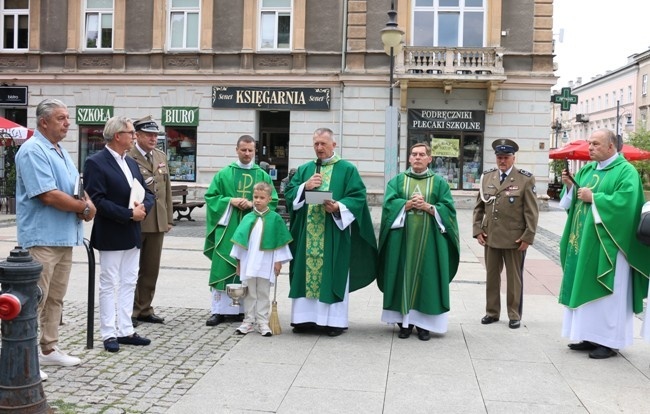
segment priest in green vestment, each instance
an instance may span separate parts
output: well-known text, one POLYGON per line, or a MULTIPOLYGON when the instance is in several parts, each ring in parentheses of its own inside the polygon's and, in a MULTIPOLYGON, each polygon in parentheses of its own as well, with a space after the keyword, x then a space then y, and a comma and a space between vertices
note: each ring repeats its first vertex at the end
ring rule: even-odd
POLYGON ((382 321, 391 324, 396 324, 400 327, 399 338, 408 338, 415 325, 420 340, 430 340, 430 331, 444 334, 447 330, 447 313, 450 309, 449 285, 457 271, 459 263, 459 238, 455 207, 448 183, 428 168, 432 160, 430 147, 425 143, 417 143, 411 147, 409 158, 410 168, 389 181, 386 189, 383 206, 379 242, 379 272, 377 280, 380 290, 384 293, 382 321))
POLYGON ((569 212, 560 246, 560 256, 563 274, 558 302, 566 306, 562 334, 571 340, 580 342, 568 344, 570 349, 578 351, 589 351, 590 358, 603 359, 616 355, 615 349, 621 349, 633 343, 633 314, 643 311, 643 301, 648 291, 648 278, 650 274, 650 248, 641 244, 635 236, 644 199, 641 181, 638 173, 630 163, 617 151, 618 139, 610 129, 599 129, 588 138, 590 157, 594 161, 584 166, 575 176, 575 184, 571 182, 567 171, 563 171, 562 178, 565 185, 560 205, 569 212))
POLYGON ((324 329, 329 336, 339 336, 348 326, 348 294, 369 284, 375 280, 377 251, 376 239, 367 202, 366 189, 355 166, 336 155, 334 151, 336 144, 332 130, 321 127, 314 132, 313 143, 317 160, 308 162, 300 166, 285 189, 285 195, 290 217, 290 230, 294 239, 290 246, 294 258, 290 266, 290 295, 292 299, 292 325, 295 333, 316 329, 324 329), (320 203, 308 204, 305 197, 309 191, 331 192, 331 197, 320 203))
POLYGON ((211 266, 209 284, 212 293, 211 316, 206 322, 206 326, 215 326, 225 321, 225 315, 239 315, 243 313, 243 308, 230 306, 231 301, 225 293, 226 285, 233 283, 241 283, 236 273, 236 260, 230 254, 233 244, 231 240, 237 227, 244 216, 251 211, 253 206, 252 200, 254 184, 261 181, 269 183, 273 189, 272 200, 269 206, 273 211, 277 205, 278 199, 277 193, 270 177, 267 173, 254 163, 255 151, 255 139, 248 135, 243 135, 238 139, 236 149, 238 160, 225 167, 215 175, 205 195, 206 207, 206 235, 203 254, 211 260, 211 266))

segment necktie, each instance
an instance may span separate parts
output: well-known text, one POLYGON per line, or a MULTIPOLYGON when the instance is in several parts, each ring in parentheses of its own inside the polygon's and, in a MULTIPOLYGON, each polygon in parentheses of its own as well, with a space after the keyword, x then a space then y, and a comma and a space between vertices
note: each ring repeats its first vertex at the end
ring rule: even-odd
POLYGON ((508 175, 504 172, 502 173, 501 174, 500 183, 502 184, 507 176, 508 175))
POLYGON ((147 153, 146 156, 146 158, 152 168, 153 168, 153 164, 152 155, 151 153, 147 153))

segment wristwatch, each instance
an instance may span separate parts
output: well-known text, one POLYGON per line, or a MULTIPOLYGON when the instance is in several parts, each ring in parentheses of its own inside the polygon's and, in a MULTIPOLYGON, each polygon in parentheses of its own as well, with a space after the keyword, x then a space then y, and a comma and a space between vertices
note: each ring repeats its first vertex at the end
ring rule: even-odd
POLYGON ((90 208, 88 202, 87 204, 86 202, 85 207, 82 213, 84 217, 88 217, 90 213, 90 208))

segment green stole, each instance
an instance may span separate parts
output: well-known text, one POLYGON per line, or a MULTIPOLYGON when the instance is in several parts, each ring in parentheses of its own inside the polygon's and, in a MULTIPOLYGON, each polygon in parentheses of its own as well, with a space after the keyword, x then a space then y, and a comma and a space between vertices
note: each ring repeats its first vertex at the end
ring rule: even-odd
POLYGON ((250 235, 257 222, 258 218, 262 220, 262 226, 260 250, 272 251, 287 245, 293 240, 287 228, 286 224, 280 215, 267 208, 264 212, 260 212, 255 209, 251 212, 245 215, 235 232, 231 241, 236 244, 248 250, 250 235))
MULTIPOLYGON (((404 273, 404 288, 402 292, 401 309, 401 314, 407 314, 414 306, 415 300, 420 288, 421 281, 414 276, 419 275, 424 262, 423 256, 431 253, 424 250, 427 245, 431 232, 431 225, 434 220, 430 220, 427 213, 421 210, 412 209, 406 212, 406 220, 405 227, 408 228, 408 238, 406 238, 406 252, 414 252, 414 254, 407 254, 406 257, 404 273)), ((421 176, 405 174, 404 187, 404 192, 409 200, 414 195, 424 195, 427 200, 429 195, 433 193, 434 181, 434 176, 421 176)))
MULTIPOLYGON (((322 204, 314 205, 308 205, 307 220, 310 224, 307 228, 306 239, 306 298, 318 299, 320 296, 320 289, 323 273, 323 259, 325 251, 325 221, 327 212, 322 204)), ((329 191, 330 183, 334 164, 341 159, 336 154, 328 161, 322 164, 320 172, 322 176, 322 184, 315 190, 322 191, 329 191)))

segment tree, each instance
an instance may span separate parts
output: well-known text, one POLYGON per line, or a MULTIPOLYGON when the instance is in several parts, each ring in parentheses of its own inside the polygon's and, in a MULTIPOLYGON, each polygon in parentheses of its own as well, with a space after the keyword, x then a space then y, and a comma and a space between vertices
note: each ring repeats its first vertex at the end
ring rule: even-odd
MULTIPOLYGON (((650 152, 650 132, 644 127, 640 127, 637 131, 630 133, 628 143, 633 146, 650 152)), ((631 162, 640 174, 643 184, 644 190, 650 191, 650 160, 643 160, 639 161, 633 161, 631 162)))

